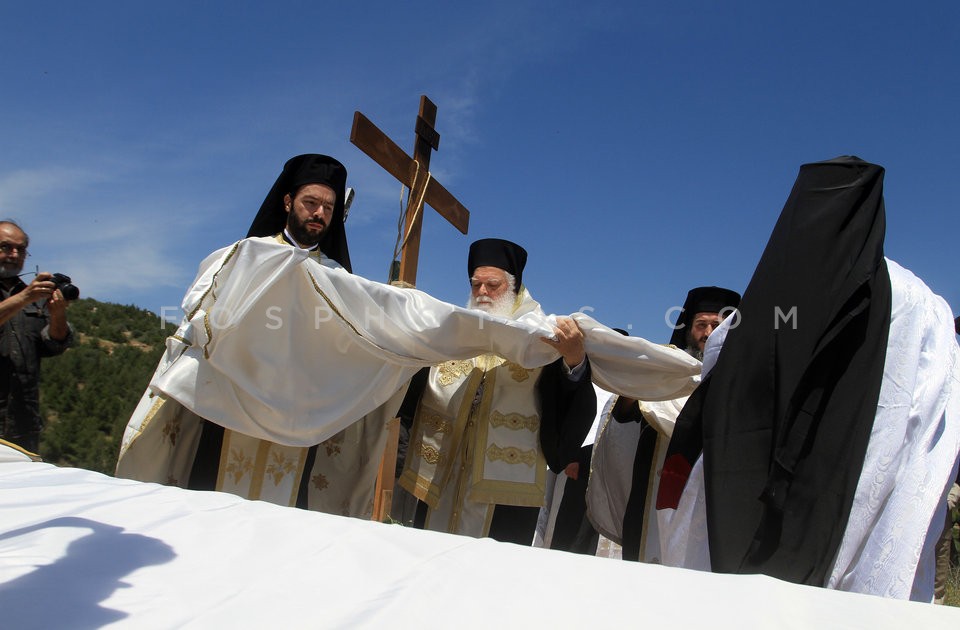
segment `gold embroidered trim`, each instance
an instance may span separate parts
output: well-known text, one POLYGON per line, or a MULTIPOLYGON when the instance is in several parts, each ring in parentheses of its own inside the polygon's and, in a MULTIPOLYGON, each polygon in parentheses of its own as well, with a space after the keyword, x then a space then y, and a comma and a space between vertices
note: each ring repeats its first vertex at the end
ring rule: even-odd
POLYGON ((183 343, 188 345, 192 345, 192 342, 185 338, 181 336, 177 335, 171 335, 171 339, 172 338, 183 343))
POLYGON ((420 443, 418 446, 418 452, 421 458, 431 465, 436 465, 443 459, 438 449, 420 443))
POLYGON ((457 381, 461 377, 469 375, 473 368, 472 362, 464 360, 446 361, 438 366, 438 381, 441 386, 448 386, 457 381))
MULTIPOLYGON (((187 318, 188 320, 193 318, 202 306, 208 295, 211 295, 216 284, 217 279, 220 273, 232 258, 239 247, 240 241, 237 241, 233 246, 221 264, 220 268, 214 273, 209 287, 203 294, 198 301, 196 306, 190 313, 187 318)), ((212 339, 212 332, 209 323, 209 308, 204 317, 204 325, 207 335, 208 342, 203 347, 204 357, 209 358, 208 346, 212 339)), ((214 303, 217 296, 213 295, 214 303)))
POLYGON ((504 414, 498 411, 494 411, 490 417, 490 424, 494 427, 506 427, 512 430, 519 430, 526 429, 533 432, 538 431, 540 424, 539 418, 535 415, 525 416, 518 413, 512 413, 504 414))
POLYGON ((205 312, 203 319, 204 328, 207 336, 207 343, 204 344, 203 348, 204 358, 209 360, 209 354, 208 347, 212 340, 212 330, 209 321, 209 310, 205 312))
POLYGON ((430 414, 422 418, 422 421, 426 427, 434 433, 449 433, 451 429, 451 424, 441 416, 438 414, 430 414))
POLYGON ((528 379, 531 371, 515 363, 507 361, 504 366, 509 370, 513 379, 518 382, 522 382, 528 379))
POLYGON ((346 319, 321 288, 312 274, 308 272, 307 273, 314 287, 318 294, 323 298, 334 313, 345 323, 346 323, 357 336, 362 336, 356 327, 346 319))
POLYGON ((525 464, 529 467, 533 467, 537 460, 537 453, 535 449, 527 450, 523 450, 513 447, 501 447, 493 443, 486 451, 487 460, 494 461, 500 460, 512 465, 521 463, 525 464))
POLYGON ((208 294, 210 294, 215 286, 216 278, 236 252, 241 241, 237 241, 227 255, 217 272, 212 277, 211 284, 201 297, 193 311, 188 315, 187 319, 192 319, 201 307, 208 294))

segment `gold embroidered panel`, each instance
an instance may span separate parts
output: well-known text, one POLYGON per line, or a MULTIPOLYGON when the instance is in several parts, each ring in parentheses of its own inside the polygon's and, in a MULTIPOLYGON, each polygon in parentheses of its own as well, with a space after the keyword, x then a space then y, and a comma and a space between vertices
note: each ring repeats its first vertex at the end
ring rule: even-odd
POLYGON ((268 477, 272 478, 275 486, 278 486, 288 474, 293 474, 297 469, 297 463, 295 459, 287 456, 282 452, 276 451, 271 451, 269 458, 270 460, 265 469, 265 473, 268 477))
POLYGON ((451 424, 443 417, 435 413, 434 413, 423 416, 422 421, 429 430, 434 433, 449 433, 451 430, 451 424))
POLYGON ((528 379, 531 371, 513 362, 507 361, 504 365, 509 371, 513 379, 518 382, 522 382, 528 379))
POLYGON ((487 459, 491 461, 503 461, 509 464, 518 464, 523 463, 532 468, 536 464, 537 458, 537 453, 535 449, 527 450, 523 450, 513 447, 501 447, 493 443, 486 451, 487 459))
POLYGON ((462 377, 469 375, 473 368, 472 362, 464 360, 457 360, 453 361, 448 361, 441 364, 437 367, 438 373, 438 381, 441 386, 448 386, 456 382, 462 377))
POLYGON ((520 430, 525 429, 534 432, 539 429, 539 418, 535 415, 530 415, 526 416, 518 413, 512 413, 504 414, 498 411, 494 411, 490 417, 490 424, 494 427, 506 427, 513 430, 520 430))
POLYGON ((228 462, 225 469, 228 474, 233 477, 234 483, 238 485, 242 478, 253 470, 254 461, 252 457, 248 457, 240 449, 231 449, 228 462))
POLYGON ((437 465, 442 460, 442 456, 437 448, 420 443, 418 446, 418 453, 423 460, 432 465, 437 465))

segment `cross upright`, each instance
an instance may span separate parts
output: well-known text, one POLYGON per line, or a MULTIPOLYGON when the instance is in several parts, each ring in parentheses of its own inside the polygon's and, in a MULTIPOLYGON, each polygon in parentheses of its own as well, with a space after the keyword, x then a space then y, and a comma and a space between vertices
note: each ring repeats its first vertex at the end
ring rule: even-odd
MULTIPOLYGON (((355 112, 349 140, 409 189, 402 239, 399 270, 395 273, 392 268, 390 281, 397 280, 409 286, 415 286, 421 234, 423 204, 428 204, 463 234, 468 232, 469 211, 429 173, 431 150, 438 150, 440 137, 435 128, 437 106, 422 94, 415 129, 415 145, 412 159, 359 111, 355 112)), ((375 490, 373 518, 381 522, 388 516, 392 497, 400 419, 394 418, 388 425, 388 439, 381 462, 375 490)))
POLYGON ((398 278, 391 278, 415 287, 421 235, 423 205, 428 204, 463 234, 468 233, 469 211, 429 173, 431 150, 438 150, 440 137, 434 128, 436 120, 437 106, 422 94, 415 129, 415 145, 412 159, 385 134, 360 112, 355 112, 350 138, 351 142, 375 161, 409 189, 409 193, 402 236, 401 257, 398 278))

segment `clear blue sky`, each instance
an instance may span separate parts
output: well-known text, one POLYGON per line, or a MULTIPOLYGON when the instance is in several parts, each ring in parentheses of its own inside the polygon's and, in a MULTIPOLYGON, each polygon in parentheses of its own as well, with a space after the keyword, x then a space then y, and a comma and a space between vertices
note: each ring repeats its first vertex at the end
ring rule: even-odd
POLYGON ((850 153, 886 167, 887 255, 914 271, 957 310, 960 305, 955 242, 960 231, 956 183, 960 178, 960 3, 943 0, 918 4, 895 2, 520 2, 420 2, 5 2, 0 5, 0 216, 17 218, 32 236, 30 267, 68 273, 87 297, 148 308, 177 307, 201 260, 211 251, 241 238, 286 158, 305 152, 329 153, 344 162, 357 195, 347 226, 355 273, 385 281, 395 239, 401 186, 348 141, 353 112, 359 109, 407 151, 412 150, 414 121, 421 93, 437 103, 440 150, 432 156, 432 174, 471 210, 470 235, 464 237, 427 208, 418 286, 441 299, 463 304, 467 296, 466 251, 472 239, 497 235, 521 243, 531 252, 524 280, 548 313, 567 313, 589 306, 597 319, 658 342, 669 338, 663 314, 697 284, 745 289, 801 164, 850 153))

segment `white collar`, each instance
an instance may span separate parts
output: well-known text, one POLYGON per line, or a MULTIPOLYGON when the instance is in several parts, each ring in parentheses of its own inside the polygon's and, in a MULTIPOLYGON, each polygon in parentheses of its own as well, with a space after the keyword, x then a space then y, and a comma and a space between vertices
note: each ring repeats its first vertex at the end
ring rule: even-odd
POLYGON ((292 236, 286 228, 284 228, 283 233, 285 237, 291 244, 299 249, 307 251, 313 251, 319 248, 319 243, 309 247, 304 246, 299 244, 297 240, 292 236))

